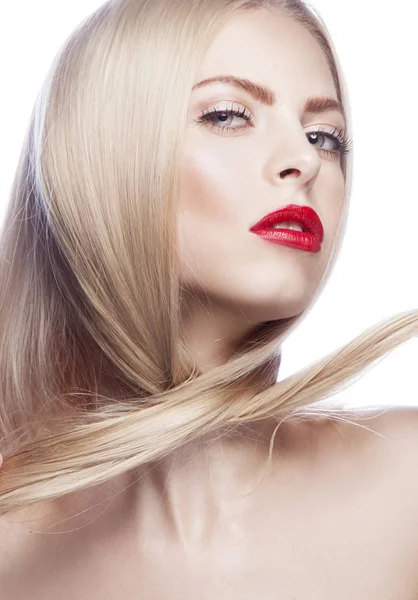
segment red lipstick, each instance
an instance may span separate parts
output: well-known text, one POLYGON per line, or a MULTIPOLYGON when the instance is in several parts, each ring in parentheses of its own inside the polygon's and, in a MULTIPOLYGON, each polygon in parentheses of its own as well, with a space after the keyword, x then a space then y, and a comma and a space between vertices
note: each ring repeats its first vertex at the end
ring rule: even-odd
POLYGON ((319 217, 312 207, 290 204, 265 216, 249 230, 260 236, 267 241, 301 249, 302 250, 316 253, 320 251, 324 235, 323 225, 319 217), (293 222, 298 223, 302 227, 303 231, 294 230, 283 228, 272 228, 272 226, 284 222, 293 222))

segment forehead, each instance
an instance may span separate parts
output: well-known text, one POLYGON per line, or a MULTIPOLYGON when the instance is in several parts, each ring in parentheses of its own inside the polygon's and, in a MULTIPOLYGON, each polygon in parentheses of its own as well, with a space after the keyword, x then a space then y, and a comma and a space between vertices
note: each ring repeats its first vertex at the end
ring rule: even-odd
POLYGON ((336 92, 332 76, 324 52, 312 34, 301 24, 282 12, 263 9, 255 11, 249 11, 233 17, 215 37, 204 58, 199 74, 200 79, 208 78, 219 73, 228 73, 264 82, 277 91, 279 97, 295 94, 307 96, 318 95, 332 95, 336 98, 336 92))

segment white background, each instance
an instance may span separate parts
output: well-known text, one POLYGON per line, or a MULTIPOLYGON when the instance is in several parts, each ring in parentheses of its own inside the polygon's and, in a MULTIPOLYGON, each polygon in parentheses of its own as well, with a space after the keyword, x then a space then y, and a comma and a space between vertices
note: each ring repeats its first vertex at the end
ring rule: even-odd
MULTIPOLYGON (((416 246, 418 217, 416 121, 418 72, 416 66, 418 44, 414 20, 409 14, 415 3, 410 0, 397 11, 390 2, 350 0, 312 0, 311 4, 323 17, 334 41, 348 84, 353 122, 354 142, 354 176, 348 228, 339 260, 325 290, 310 314, 284 345, 281 379, 337 349, 374 324, 397 313, 418 308, 418 291, 416 265, 418 250, 416 246)), ((36 95, 55 54, 67 35, 92 11, 103 3, 96 0, 58 2, 51 0, 5 2, 1 8, 0 63, 2 78, 2 93, 0 97, 1 138, 0 219, 2 219, 24 134, 36 95)), ((418 405, 417 380, 418 340, 414 338, 398 348, 348 388, 331 400, 333 404, 352 406, 373 404, 418 405)))

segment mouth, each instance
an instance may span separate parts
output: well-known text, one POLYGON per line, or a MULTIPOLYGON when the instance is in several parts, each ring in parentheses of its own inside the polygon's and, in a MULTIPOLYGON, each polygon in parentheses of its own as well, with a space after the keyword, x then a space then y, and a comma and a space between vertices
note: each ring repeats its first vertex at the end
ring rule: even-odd
POLYGON ((299 226, 299 232, 308 233, 314 236, 321 245, 324 237, 324 229, 320 218, 312 207, 290 204, 278 210, 268 214, 251 227, 250 231, 255 232, 265 229, 295 229, 299 226))
POLYGON ((320 251, 322 242, 324 237, 324 231, 322 223, 314 209, 308 206, 303 206, 292 204, 284 207, 265 216, 250 229, 251 232, 255 233, 267 241, 288 246, 315 253, 320 251))

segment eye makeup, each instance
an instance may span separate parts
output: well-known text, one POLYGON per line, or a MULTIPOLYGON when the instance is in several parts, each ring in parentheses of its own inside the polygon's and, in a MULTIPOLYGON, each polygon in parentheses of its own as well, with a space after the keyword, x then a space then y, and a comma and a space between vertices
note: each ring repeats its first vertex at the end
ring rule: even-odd
MULTIPOLYGON (((243 130, 249 127, 254 127, 251 114, 246 108, 243 109, 235 108, 232 103, 229 108, 221 109, 215 108, 203 111, 200 117, 195 121, 197 124, 218 130, 223 135, 230 135, 230 132, 243 130), (218 118, 220 123, 230 122, 235 118, 239 118, 245 121, 245 124, 233 127, 218 125, 215 122, 218 118)), ((318 150, 328 155, 340 155, 349 153, 352 146, 352 141, 343 130, 341 130, 336 127, 331 127, 331 131, 327 131, 325 126, 319 126, 317 129, 307 132, 307 137, 315 143, 317 140, 324 142, 318 146, 318 150), (335 148, 329 149, 323 147, 325 141, 332 144, 335 148)))

